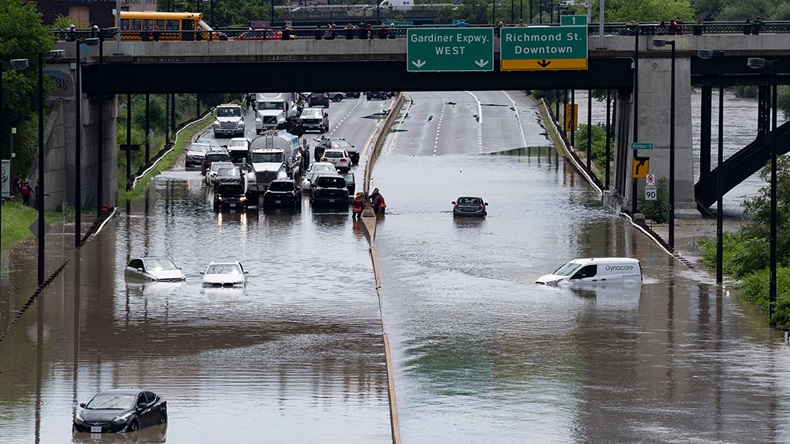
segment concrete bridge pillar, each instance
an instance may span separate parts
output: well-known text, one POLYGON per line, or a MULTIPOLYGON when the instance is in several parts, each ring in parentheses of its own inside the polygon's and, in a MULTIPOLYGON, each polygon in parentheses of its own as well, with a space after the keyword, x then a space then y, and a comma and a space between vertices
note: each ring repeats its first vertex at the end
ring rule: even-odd
MULTIPOLYGON (((649 173, 654 174, 657 179, 666 178, 668 187, 670 142, 670 115, 673 108, 675 114, 674 168, 675 186, 675 217, 699 217, 694 198, 694 158, 692 150, 690 58, 675 55, 675 99, 673 107, 671 97, 671 69, 672 59, 662 50, 661 57, 640 57, 638 72, 638 112, 637 116, 638 140, 634 140, 634 95, 619 98, 618 102, 621 106, 618 110, 616 152, 616 175, 625 172, 625 177, 615 177, 614 188, 622 197, 622 209, 632 209, 634 182, 631 177, 634 153, 630 148, 631 142, 653 143, 654 150, 637 150, 638 158, 649 158, 649 173)), ((637 202, 643 198, 645 181, 640 179, 636 181, 637 202)))
MULTIPOLYGON (((76 206, 75 178, 76 170, 76 150, 75 101, 73 97, 55 99, 44 130, 45 180, 45 209, 50 210, 59 209, 64 201, 71 206, 76 206)), ((81 157, 81 207, 89 211, 97 206, 98 166, 98 97, 83 97, 81 104, 81 117, 82 129, 80 153, 81 157)), ((117 182, 118 178, 116 129, 117 109, 117 101, 115 95, 105 96, 103 101, 104 139, 104 168, 103 175, 105 202, 110 206, 116 206, 118 201, 117 182)), ((36 172, 30 176, 34 184, 39 172, 36 172)))

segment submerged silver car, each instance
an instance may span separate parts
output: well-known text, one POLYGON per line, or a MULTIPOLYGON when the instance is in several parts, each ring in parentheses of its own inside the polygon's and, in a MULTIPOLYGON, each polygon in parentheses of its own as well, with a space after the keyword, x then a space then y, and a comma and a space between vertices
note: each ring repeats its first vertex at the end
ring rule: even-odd
POLYGON ((168 257, 144 257, 140 258, 132 258, 125 269, 125 275, 127 279, 154 282, 180 282, 185 280, 185 276, 179 267, 168 257))

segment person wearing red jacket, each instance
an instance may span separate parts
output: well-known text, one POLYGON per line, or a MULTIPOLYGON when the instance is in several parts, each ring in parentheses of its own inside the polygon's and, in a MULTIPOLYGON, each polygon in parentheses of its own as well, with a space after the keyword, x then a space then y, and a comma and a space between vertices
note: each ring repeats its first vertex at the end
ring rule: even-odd
POLYGON ((378 188, 375 188, 370 196, 370 200, 375 214, 385 214, 386 205, 385 201, 383 197, 379 192, 378 188))
POLYGON ((364 193, 360 192, 357 192, 355 197, 352 203, 352 219, 359 219, 360 216, 365 204, 364 199, 364 193))

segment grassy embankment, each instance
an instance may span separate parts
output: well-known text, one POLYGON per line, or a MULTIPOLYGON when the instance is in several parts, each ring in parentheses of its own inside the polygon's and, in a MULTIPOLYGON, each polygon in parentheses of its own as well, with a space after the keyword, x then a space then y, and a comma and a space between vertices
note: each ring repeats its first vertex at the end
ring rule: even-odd
MULTIPOLYGON (((119 166, 119 177, 118 182, 120 203, 141 196, 151 179, 160 172, 171 167, 187 145, 197 133, 203 129, 207 123, 212 121, 214 114, 208 114, 202 119, 194 123, 179 133, 174 147, 169 153, 165 154, 160 162, 139 181, 134 189, 130 191, 126 191, 126 175, 125 164, 119 166)), ((38 212, 35 208, 21 205, 21 198, 18 197, 14 200, 7 201, 2 207, 2 231, 0 235, 0 241, 2 241, 2 249, 9 249, 20 242, 33 236, 28 228, 38 217, 38 212)), ((51 225, 55 225, 61 222, 63 217, 61 211, 47 211, 44 218, 51 225)), ((74 207, 67 207, 67 220, 73 220, 74 214, 74 207)), ((95 215, 93 208, 85 209, 84 215, 95 215)), ((123 158, 125 163, 125 152, 119 152, 119 159, 123 158)), ((163 145, 165 141, 161 140, 159 146, 163 145)))

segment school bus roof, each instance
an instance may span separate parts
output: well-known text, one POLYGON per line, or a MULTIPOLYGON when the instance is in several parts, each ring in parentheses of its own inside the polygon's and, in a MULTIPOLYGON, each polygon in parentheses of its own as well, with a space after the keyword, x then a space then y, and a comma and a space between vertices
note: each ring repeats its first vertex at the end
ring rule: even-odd
POLYGON ((202 19, 203 15, 202 13, 181 12, 150 12, 128 11, 121 11, 121 19, 178 19, 193 18, 202 19))

